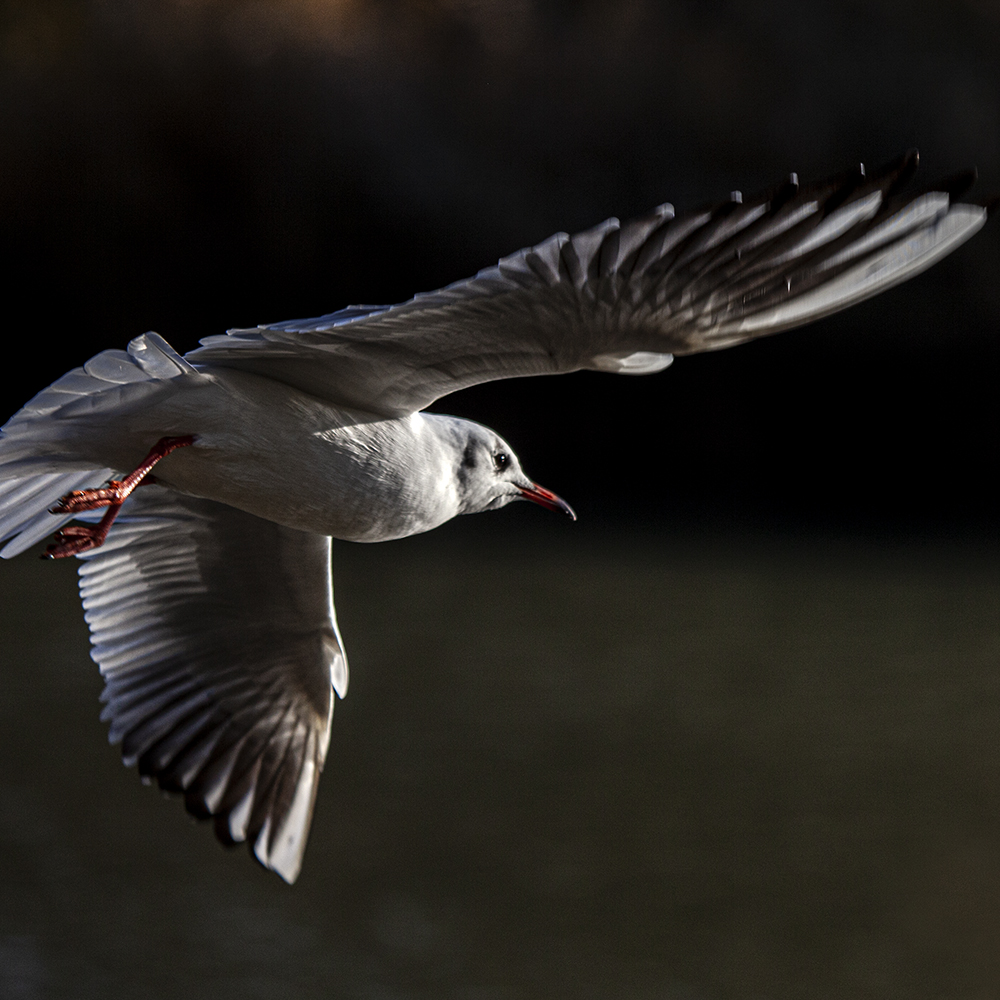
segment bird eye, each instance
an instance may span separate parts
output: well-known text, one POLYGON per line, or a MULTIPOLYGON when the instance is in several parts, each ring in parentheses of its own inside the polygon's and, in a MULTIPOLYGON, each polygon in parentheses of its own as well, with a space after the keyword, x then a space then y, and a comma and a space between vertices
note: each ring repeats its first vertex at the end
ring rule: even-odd
POLYGON ((498 473, 502 471, 510 464, 510 458, 508 454, 501 451, 494 454, 493 458, 495 467, 498 473))

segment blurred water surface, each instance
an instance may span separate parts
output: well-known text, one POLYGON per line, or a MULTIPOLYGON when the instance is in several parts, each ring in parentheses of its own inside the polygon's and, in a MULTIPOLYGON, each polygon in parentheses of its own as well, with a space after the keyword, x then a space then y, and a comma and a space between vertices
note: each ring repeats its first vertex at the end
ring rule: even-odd
POLYGON ((0 997, 443 997, 470 998, 602 997, 994 997, 1000 980, 1000 572, 995 545, 645 535, 584 528, 544 536, 512 530, 498 518, 485 527, 463 521, 426 537, 374 547, 336 548, 337 607, 353 670, 349 698, 339 705, 303 876, 290 889, 239 852, 226 852, 180 807, 125 773, 97 720, 100 677, 90 660, 71 567, 24 558, 0 567, 3 656, 0 717, 0 997))

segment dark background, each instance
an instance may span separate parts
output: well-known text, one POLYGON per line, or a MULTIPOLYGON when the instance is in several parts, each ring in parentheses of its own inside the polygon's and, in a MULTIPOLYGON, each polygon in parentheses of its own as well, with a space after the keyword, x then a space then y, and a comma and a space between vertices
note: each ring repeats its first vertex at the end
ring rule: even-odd
MULTIPOLYGON (((515 445, 530 473, 575 504, 577 525, 527 504, 392 544, 335 546, 337 613, 351 661, 351 696, 339 703, 302 876, 291 889, 123 770, 97 719, 101 680, 90 658, 70 560, 44 564, 28 554, 0 568, 0 998, 228 997, 723 1000, 978 1000, 1000 996, 1000 581, 996 501, 1000 222, 995 220, 952 256, 908 284, 806 330, 679 362, 661 375, 637 379, 592 374, 491 384, 443 401, 441 407, 491 423, 515 445)), ((1000 194, 1000 8, 991 2, 577 3, 535 0, 7 0, 0 21, 0 231, 4 417, 67 369, 152 327, 183 351, 224 328, 322 313, 352 302, 393 302, 464 277, 519 247, 671 200, 682 210, 798 172, 804 181, 920 147, 925 180, 977 164, 982 197, 1000 194)))
MULTIPOLYGON (((173 0, 146 4, 91 0, 7 0, 0 29, 0 227, 7 354, 0 407, 6 416, 65 370, 150 328, 183 351, 224 328, 322 313, 353 302, 394 302, 460 278, 558 230, 577 231, 613 214, 625 219, 667 199, 684 211, 740 188, 750 193, 795 170, 808 181, 861 161, 875 166, 916 145, 923 157, 920 181, 977 164, 980 198, 1000 192, 1000 7, 988 1, 847 3, 565 2, 561 0, 173 0)), ((591 374, 485 385, 438 405, 493 425, 517 448, 528 471, 591 518, 951 534, 995 529, 1000 229, 994 224, 932 271, 884 296, 800 332, 715 355, 682 359, 667 373, 638 381, 591 374)))

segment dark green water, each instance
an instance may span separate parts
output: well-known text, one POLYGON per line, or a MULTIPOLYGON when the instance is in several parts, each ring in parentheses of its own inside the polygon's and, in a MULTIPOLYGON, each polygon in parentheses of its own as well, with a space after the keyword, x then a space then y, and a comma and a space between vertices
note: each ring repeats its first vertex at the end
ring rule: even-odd
POLYGON ((423 538, 377 547, 341 546, 337 553, 338 609, 352 667, 351 694, 336 710, 332 743, 302 877, 291 889, 239 852, 227 852, 173 803, 123 769, 97 718, 100 678, 90 660, 71 566, 25 558, 0 566, 3 653, 0 743, 0 997, 57 997, 638 998, 983 998, 1000 996, 1000 573, 995 555, 974 547, 877 547, 859 543, 698 540, 559 531, 554 538, 458 525, 423 538))

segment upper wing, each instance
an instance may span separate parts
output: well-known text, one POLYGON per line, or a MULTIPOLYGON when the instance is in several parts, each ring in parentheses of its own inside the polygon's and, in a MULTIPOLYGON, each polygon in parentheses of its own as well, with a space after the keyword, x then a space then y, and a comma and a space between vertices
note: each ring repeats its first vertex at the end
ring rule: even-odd
POLYGON ((183 792, 188 809, 198 816, 214 816, 217 835, 226 842, 248 840, 257 859, 291 883, 299 871, 329 737, 335 691, 346 694, 347 668, 332 605, 330 539, 280 526, 214 502, 182 496, 159 486, 143 486, 129 499, 103 546, 81 555, 80 587, 93 644, 92 654, 105 679, 103 719, 111 721, 110 740, 121 740, 124 760, 169 790, 183 792))
POLYGON ((875 294, 918 273, 973 234, 986 221, 984 206, 951 203, 975 178, 971 172, 935 188, 899 196, 897 192, 913 174, 917 160, 915 151, 869 179, 860 169, 802 189, 794 174, 780 187, 744 202, 736 192, 727 203, 676 218, 669 204, 622 226, 615 218, 572 238, 563 233, 508 257, 472 278, 392 307, 352 307, 318 318, 281 323, 210 337, 187 356, 194 363, 240 368, 271 377, 335 402, 393 416, 420 409, 446 394, 486 380, 588 369, 640 374, 664 369, 674 355, 716 349, 809 322, 875 294))

